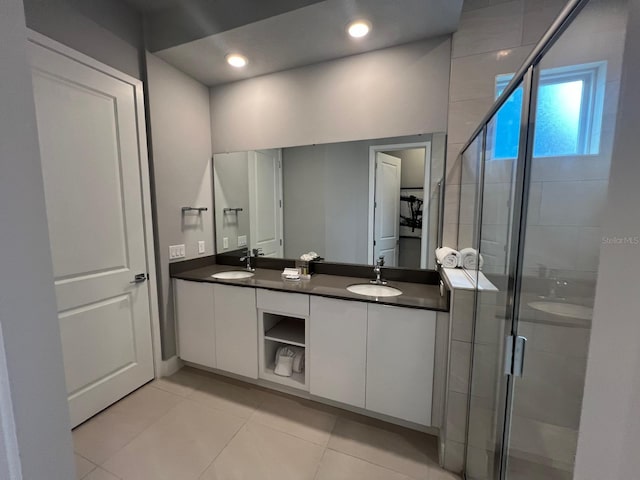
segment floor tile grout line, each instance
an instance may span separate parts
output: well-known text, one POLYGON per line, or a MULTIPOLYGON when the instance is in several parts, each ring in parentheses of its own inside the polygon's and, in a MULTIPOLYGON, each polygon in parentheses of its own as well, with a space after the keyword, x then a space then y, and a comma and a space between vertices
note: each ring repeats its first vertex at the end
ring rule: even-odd
POLYGON ((203 477, 202 476, 215 462, 226 449, 229 445, 236 437, 241 430, 247 425, 249 418, 243 420, 243 422, 237 430, 225 444, 224 446, 205 468, 201 471, 197 478, 199 480, 203 477))
POLYGON ((118 480, 124 480, 118 475, 117 475, 111 471, 101 466, 97 466, 92 472, 98 469, 100 469, 108 473, 118 480))
MULTIPOLYGON (((133 437, 125 444, 100 464, 97 465, 104 469, 113 474, 113 472, 104 467, 105 464, 119 453, 149 429, 158 423, 181 404, 187 400, 183 397, 178 396, 182 399, 178 403, 170 408, 156 419, 139 432, 133 437)), ((116 477, 121 478, 116 475, 114 474, 116 477)))
POLYGON ((334 417, 334 421, 332 425, 331 430, 327 432, 329 437, 325 443, 318 443, 291 432, 280 429, 261 421, 254 419, 253 418, 258 411, 257 408, 246 421, 251 421, 264 427, 268 427, 272 430, 289 435, 290 436, 327 449, 333 431, 337 422, 338 415, 336 415, 324 412, 317 410, 322 413, 325 413, 334 417))
MULTIPOLYGON (((374 462, 370 460, 359 457, 353 454, 342 451, 331 447, 327 447, 327 449, 337 453, 345 455, 350 457, 364 462, 393 472, 404 476, 412 480, 426 480, 424 479, 418 479, 398 470, 386 465, 382 465, 374 462)), ((431 468, 430 464, 425 464, 426 468, 431 468)))
POLYGON ((314 473, 313 480, 317 480, 319 474, 327 451, 329 446, 325 446, 321 456, 316 466, 315 475, 314 473))
POLYGON ((186 395, 180 394, 170 390, 156 385, 153 382, 149 385, 155 389, 163 392, 172 394, 178 396, 182 398, 188 398, 188 396, 186 395))
POLYGON ((87 472, 81 477, 80 476, 79 480, 83 480, 84 479, 92 472, 97 468, 100 466, 95 463, 79 453, 75 451, 75 444, 74 446, 74 454, 80 457, 90 463, 93 467, 92 469, 87 472))

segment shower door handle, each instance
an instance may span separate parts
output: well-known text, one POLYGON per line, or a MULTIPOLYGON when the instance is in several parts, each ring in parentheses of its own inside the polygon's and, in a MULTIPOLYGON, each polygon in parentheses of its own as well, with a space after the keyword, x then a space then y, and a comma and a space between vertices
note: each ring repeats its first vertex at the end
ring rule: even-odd
POLYGON ((522 377, 524 368, 524 359, 525 355, 527 338, 523 336, 507 336, 505 339, 505 352, 504 371, 505 375, 517 377, 522 377))

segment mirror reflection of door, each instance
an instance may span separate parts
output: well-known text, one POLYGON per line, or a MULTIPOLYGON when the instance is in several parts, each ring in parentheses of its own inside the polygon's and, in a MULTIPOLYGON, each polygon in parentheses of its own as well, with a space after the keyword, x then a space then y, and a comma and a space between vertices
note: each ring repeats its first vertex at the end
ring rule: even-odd
POLYGON ((283 256, 282 213, 282 180, 281 151, 276 149, 249 152, 249 177, 250 217, 249 221, 250 227, 250 249, 260 249, 263 256, 279 258, 283 256))
POLYGON ((431 188, 425 189, 425 185, 430 185, 430 143, 419 145, 398 145, 379 147, 372 147, 375 154, 375 182, 373 232, 372 240, 373 263, 381 256, 385 256, 385 265, 391 267, 416 268, 426 268, 429 254, 429 205, 431 188))
POLYGON ((215 195, 216 247, 218 253, 228 253, 240 256, 248 249, 261 248, 263 256, 276 257, 283 257, 283 206, 281 149, 265 150, 215 154, 213 162, 215 195))
POLYGON ((375 199, 374 208, 375 213, 374 226, 374 260, 384 256, 385 266, 393 267, 397 266, 399 258, 400 204, 401 172, 401 159, 382 152, 376 152, 376 167, 375 199))

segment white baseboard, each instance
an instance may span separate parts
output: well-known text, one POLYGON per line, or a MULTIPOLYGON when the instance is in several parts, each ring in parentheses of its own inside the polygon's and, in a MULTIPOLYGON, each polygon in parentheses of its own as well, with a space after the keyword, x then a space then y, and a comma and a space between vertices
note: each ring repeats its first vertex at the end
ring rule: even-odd
POLYGON ((164 377, 169 376, 175 373, 183 367, 184 362, 176 356, 174 356, 169 359, 162 361, 160 371, 160 377, 164 377))

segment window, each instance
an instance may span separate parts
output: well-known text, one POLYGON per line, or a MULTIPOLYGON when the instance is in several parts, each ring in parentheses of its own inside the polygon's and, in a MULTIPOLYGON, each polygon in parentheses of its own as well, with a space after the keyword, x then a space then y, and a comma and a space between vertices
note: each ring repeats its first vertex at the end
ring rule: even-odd
MULTIPOLYGON (((599 154, 600 138, 606 74, 606 61, 588 64, 542 70, 540 78, 537 101, 536 124, 534 142, 534 157, 548 157, 599 154)), ((522 89, 510 98, 498 112, 495 131, 493 159, 502 159, 515 158, 518 154, 522 99, 522 89)), ((512 74, 496 76, 496 99, 500 96, 513 76, 512 74)))

